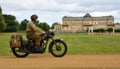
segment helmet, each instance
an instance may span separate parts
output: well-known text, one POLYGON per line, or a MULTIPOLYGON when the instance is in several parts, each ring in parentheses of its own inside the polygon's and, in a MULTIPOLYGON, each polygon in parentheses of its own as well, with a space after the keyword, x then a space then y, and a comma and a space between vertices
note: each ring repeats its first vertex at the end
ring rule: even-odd
POLYGON ((39 17, 35 14, 34 13, 31 17, 32 22, 33 21, 37 18, 39 17))

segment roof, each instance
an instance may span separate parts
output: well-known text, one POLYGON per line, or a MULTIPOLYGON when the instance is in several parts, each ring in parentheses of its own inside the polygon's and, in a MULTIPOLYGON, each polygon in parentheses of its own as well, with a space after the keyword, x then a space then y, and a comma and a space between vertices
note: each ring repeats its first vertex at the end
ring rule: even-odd
POLYGON ((92 16, 88 13, 83 17, 90 17, 92 16))
POLYGON ((110 15, 111 16, 105 16, 97 17, 93 17, 89 14, 87 14, 89 13, 85 14, 85 16, 81 17, 77 17, 69 16, 65 16, 64 15, 63 20, 83 20, 87 19, 100 20, 113 19, 114 19, 114 17, 110 15))

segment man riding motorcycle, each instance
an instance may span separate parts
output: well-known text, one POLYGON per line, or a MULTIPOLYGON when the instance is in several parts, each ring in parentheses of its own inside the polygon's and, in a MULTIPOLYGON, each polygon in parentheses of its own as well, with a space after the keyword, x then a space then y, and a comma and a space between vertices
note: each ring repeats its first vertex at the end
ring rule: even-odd
POLYGON ((35 41, 35 49, 36 51, 40 51, 39 45, 40 46, 41 37, 39 35, 46 33, 40 28, 36 26, 36 24, 38 20, 38 16, 35 14, 34 14, 30 17, 31 19, 31 21, 27 24, 26 31, 26 37, 31 40, 35 41))

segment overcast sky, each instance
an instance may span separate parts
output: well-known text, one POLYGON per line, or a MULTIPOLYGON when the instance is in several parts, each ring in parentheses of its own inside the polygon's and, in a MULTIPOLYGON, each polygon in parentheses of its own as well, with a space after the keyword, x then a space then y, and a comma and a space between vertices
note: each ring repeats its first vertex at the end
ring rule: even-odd
POLYGON ((120 22, 120 0, 0 0, 0 6, 2 7, 3 13, 4 14, 10 14, 15 15, 18 21, 20 22, 25 19, 26 19, 30 20, 30 16, 33 14, 37 14, 39 17, 39 21, 43 22, 47 22, 50 25, 55 22, 57 22, 61 23, 62 21, 62 17, 65 16, 83 16, 87 13, 90 13, 92 17, 93 16, 107 16, 111 15, 114 16, 115 20, 115 22, 120 22))

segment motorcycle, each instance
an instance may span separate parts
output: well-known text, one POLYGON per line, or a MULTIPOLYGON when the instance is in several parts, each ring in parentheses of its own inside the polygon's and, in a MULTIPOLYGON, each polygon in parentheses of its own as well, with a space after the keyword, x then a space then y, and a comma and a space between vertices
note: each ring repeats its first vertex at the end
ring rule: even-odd
POLYGON ((42 39, 39 47, 40 51, 35 51, 35 41, 29 40, 31 39, 26 40, 22 40, 21 45, 21 47, 17 48, 11 48, 12 52, 16 57, 21 58, 25 57, 32 53, 34 54, 35 53, 40 53, 38 54, 45 53, 45 50, 48 49, 49 51, 53 56, 58 57, 63 57, 67 52, 67 46, 65 42, 61 39, 55 39, 54 36, 55 36, 54 32, 49 32, 51 31, 48 32, 45 34, 40 35, 41 39, 42 39), (51 39, 51 42, 48 41, 51 39), (48 48, 47 47, 48 45, 48 48))

